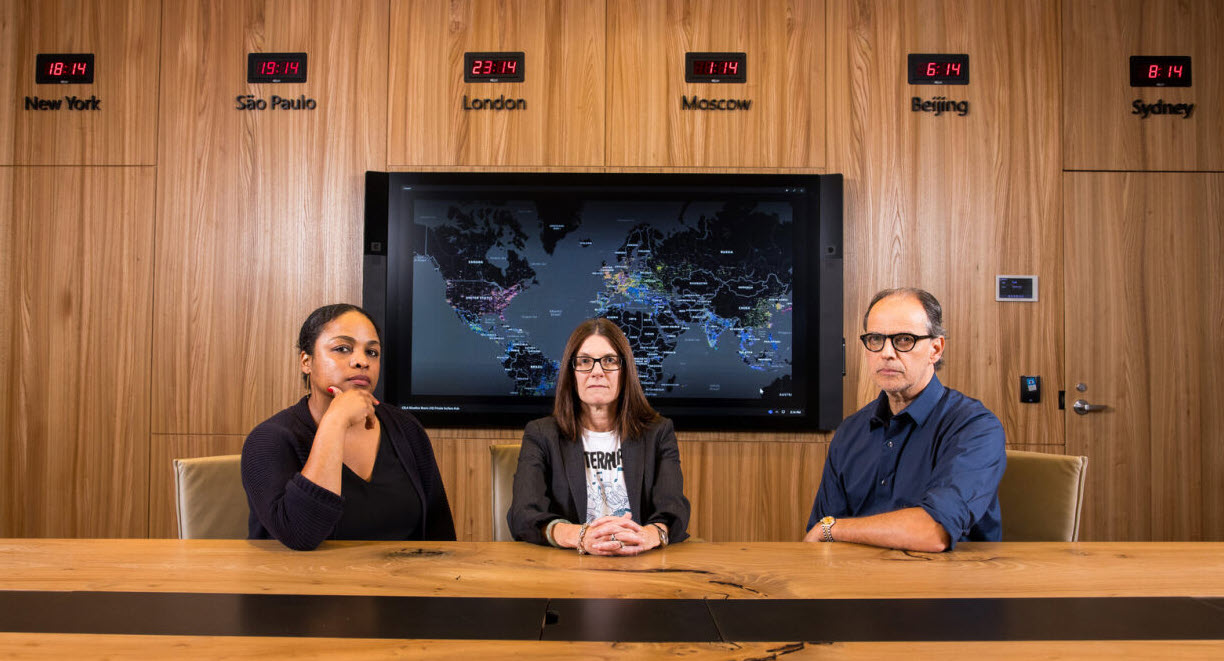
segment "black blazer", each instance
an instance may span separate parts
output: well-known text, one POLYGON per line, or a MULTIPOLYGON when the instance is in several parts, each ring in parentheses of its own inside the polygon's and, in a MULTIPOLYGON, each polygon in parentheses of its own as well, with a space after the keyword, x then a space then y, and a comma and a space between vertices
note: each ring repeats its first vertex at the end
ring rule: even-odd
MULTIPOLYGON (((513 484, 513 500, 507 515, 508 526, 516 540, 548 545, 541 528, 549 521, 559 518, 572 523, 585 523, 587 508, 583 446, 581 440, 562 440, 555 419, 548 417, 532 421, 526 427, 513 484)), ((626 488, 634 521, 642 525, 658 522, 668 526, 669 542, 679 542, 688 537, 686 530, 690 514, 690 503, 684 495, 678 446, 672 422, 664 417, 639 438, 622 440, 626 488)))

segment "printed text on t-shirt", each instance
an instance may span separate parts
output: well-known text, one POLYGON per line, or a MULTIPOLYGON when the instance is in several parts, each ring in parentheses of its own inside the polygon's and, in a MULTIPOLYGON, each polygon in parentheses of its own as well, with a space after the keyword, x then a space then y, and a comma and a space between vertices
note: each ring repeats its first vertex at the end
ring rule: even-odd
POLYGON ((619 448, 615 453, 595 451, 593 452, 584 452, 586 464, 587 468, 602 470, 614 469, 621 465, 622 459, 622 452, 619 448))

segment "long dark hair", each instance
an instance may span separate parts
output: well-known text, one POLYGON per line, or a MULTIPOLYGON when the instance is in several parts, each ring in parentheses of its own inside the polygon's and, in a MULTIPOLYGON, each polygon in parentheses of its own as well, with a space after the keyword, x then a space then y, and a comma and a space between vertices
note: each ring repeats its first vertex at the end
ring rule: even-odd
MULTIPOLYGON (((327 305, 317 308, 309 315, 300 328, 297 344, 297 350, 313 356, 315 347, 322 330, 326 325, 344 314, 352 311, 357 312, 366 317, 374 328, 380 344, 382 343, 381 329, 369 313, 362 308, 351 304, 340 303, 327 305)), ((309 375, 302 374, 303 384, 306 389, 310 391, 309 375)))
POLYGON ((574 359, 583 342, 592 335, 600 335, 608 340, 620 359, 622 376, 616 404, 615 430, 622 441, 640 437, 650 425, 656 422, 660 416, 650 405, 641 386, 629 342, 617 325, 605 318, 593 318, 582 322, 570 335, 564 351, 556 391, 553 414, 563 439, 577 440, 581 433, 581 401, 578 396, 573 366, 574 359))

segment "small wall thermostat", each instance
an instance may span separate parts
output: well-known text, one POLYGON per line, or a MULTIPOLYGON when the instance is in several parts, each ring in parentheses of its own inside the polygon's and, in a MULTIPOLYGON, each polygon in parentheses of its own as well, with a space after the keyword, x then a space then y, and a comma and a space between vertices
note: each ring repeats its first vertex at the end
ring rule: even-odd
POLYGON ((1007 301, 1034 302, 1038 301, 1038 275, 996 275, 996 301, 1007 301))

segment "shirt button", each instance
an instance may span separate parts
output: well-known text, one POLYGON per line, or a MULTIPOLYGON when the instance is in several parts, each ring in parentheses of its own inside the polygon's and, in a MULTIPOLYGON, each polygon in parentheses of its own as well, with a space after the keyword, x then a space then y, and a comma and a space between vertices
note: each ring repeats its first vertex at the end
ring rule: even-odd
POLYGON ((880 484, 883 486, 884 485, 886 485, 887 480, 881 480, 880 484))
POLYGON ((891 441, 890 440, 887 444, 889 448, 893 447, 893 442, 891 441))

